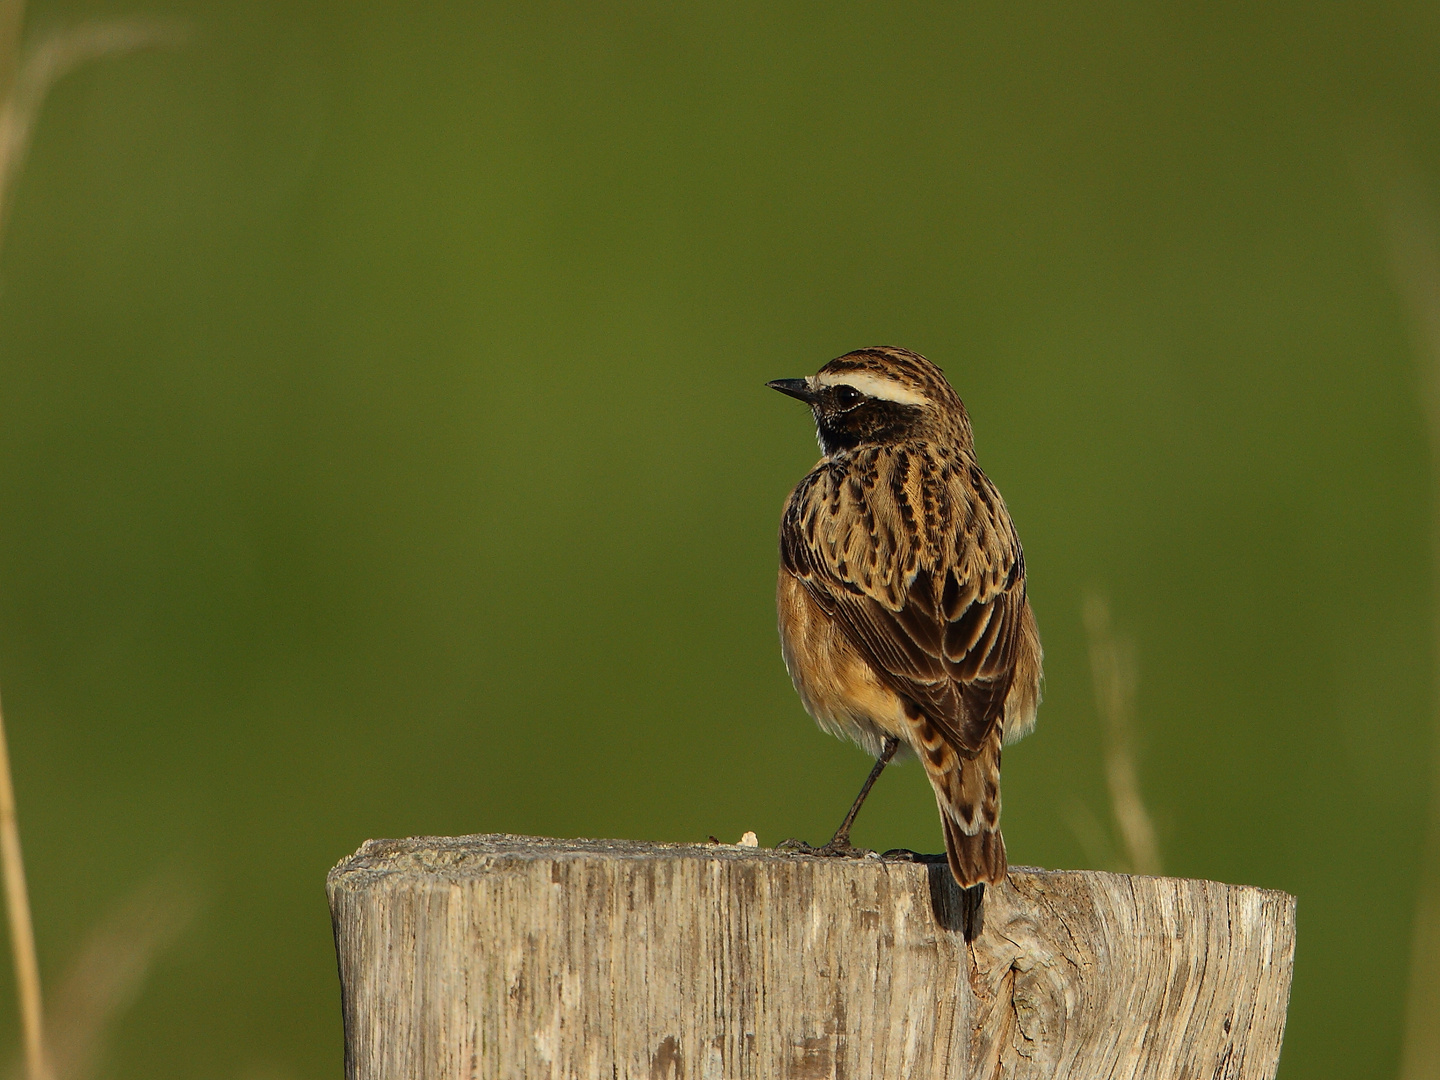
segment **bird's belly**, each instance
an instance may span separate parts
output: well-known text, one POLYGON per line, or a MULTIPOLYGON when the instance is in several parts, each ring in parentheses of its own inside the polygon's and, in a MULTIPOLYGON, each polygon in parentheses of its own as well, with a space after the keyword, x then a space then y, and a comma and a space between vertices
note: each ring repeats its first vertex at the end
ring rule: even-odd
POLYGON ((909 749, 902 699, 880 681, 876 673, 793 575, 781 568, 777 588, 777 609, 783 660, 806 709, 822 729, 835 736, 851 739, 877 758, 887 736, 899 736, 903 748, 909 749))

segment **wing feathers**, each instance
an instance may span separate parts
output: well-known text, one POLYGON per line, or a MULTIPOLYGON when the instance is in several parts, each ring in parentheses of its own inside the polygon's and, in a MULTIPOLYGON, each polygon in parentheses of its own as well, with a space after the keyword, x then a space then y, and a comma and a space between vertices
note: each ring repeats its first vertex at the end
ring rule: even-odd
POLYGON ((960 615, 946 626, 944 635, 945 657, 952 663, 961 663, 974 648, 989 626, 994 607, 993 603, 971 603, 960 615))
POLYGON ((852 457, 826 460, 795 489, 782 522, 781 559, 825 611, 835 617, 850 640, 897 692, 920 706, 959 755, 973 759, 1001 719, 1014 665, 1016 633, 1025 606, 1023 557, 1002 500, 977 466, 939 467, 932 447, 919 443, 862 450, 852 457))

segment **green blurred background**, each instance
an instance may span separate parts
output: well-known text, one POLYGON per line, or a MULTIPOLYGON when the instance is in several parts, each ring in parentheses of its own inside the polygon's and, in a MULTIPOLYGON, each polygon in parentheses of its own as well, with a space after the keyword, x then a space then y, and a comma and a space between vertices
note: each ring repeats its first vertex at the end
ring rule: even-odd
MULTIPOLYGON (((28 38, 99 16, 163 15, 188 27, 185 45, 99 61, 61 82, 43 113, 0 255, 0 661, 43 970, 53 985, 96 927, 160 871, 197 898, 196 913, 114 1028, 104 1076, 325 1078, 342 1070, 338 991, 323 884, 327 868, 369 836, 493 831, 684 840, 828 836, 869 764, 858 750, 818 734, 787 683, 774 633, 775 536, 782 499, 817 456, 805 410, 763 388, 865 344, 903 344, 941 363, 972 411, 981 461, 1004 493, 1024 541, 1049 675, 1038 733, 1006 754, 1006 834, 1013 861, 1059 868, 1104 864, 1090 833, 1109 813, 1081 602, 1088 588, 1108 595, 1116 631, 1137 642, 1139 771, 1168 873, 1279 887, 1298 895, 1300 937, 1282 1076, 1385 1077, 1395 1074, 1434 727, 1432 481, 1415 348, 1363 176, 1376 146, 1440 189, 1440 9, 1433 4, 937 4, 33 3, 28 38)), ((940 849, 932 795, 913 766, 886 775, 856 829, 860 844, 940 849)), ((0 1047, 18 1044, 7 958, 0 972, 0 1047)))

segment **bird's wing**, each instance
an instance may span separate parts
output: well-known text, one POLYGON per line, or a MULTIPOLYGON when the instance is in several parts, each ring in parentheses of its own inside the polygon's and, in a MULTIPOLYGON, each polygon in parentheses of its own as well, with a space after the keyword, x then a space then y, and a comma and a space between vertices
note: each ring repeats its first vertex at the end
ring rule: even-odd
POLYGON ((956 751, 969 758, 978 753, 1002 715, 1010 686, 1025 595, 1023 554, 1000 496, 977 466, 942 467, 923 452, 873 453, 839 465, 821 466, 794 490, 781 529, 781 561, 895 691, 913 701, 956 751))

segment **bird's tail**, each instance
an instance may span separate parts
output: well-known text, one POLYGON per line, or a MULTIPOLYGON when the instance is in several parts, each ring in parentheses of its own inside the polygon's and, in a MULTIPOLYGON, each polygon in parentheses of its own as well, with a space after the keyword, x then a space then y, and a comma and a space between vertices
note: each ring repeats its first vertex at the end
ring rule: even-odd
POLYGON ((962 889, 984 882, 997 884, 1005 880, 1008 867, 1003 835, 999 829, 983 829, 974 834, 963 833, 950 815, 942 807, 941 816, 945 838, 947 859, 953 876, 962 889))
POLYGON ((947 858, 953 877, 963 889, 984 882, 998 884, 1005 880, 1007 872, 1006 850, 1000 828, 1000 768, 1002 735, 998 724, 974 757, 961 756, 928 722, 921 720, 921 757, 935 792, 945 838, 947 858))

